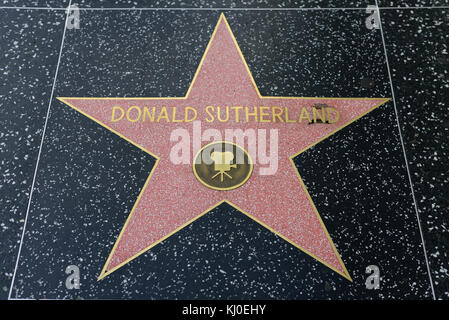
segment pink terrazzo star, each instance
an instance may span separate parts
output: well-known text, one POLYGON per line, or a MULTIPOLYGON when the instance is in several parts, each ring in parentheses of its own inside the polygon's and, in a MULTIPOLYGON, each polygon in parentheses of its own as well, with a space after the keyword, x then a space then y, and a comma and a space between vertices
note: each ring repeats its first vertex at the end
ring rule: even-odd
POLYGON ((178 98, 58 98, 62 101, 152 155, 157 156, 158 161, 148 178, 107 260, 99 278, 103 278, 176 232, 224 201, 230 204, 292 244, 346 278, 352 280, 331 239, 299 174, 293 164, 292 157, 305 150, 389 100, 384 98, 314 98, 264 97, 260 95, 226 19, 221 16, 186 96, 178 98), (329 124, 317 123, 310 126, 306 120, 300 123, 231 121, 225 122, 201 122, 202 130, 213 128, 222 131, 230 128, 279 129, 279 159, 277 172, 273 175, 260 175, 257 169, 260 164, 254 162, 254 172, 248 181, 238 188, 227 191, 212 190, 200 183, 193 174, 191 165, 171 163, 169 156, 171 147, 170 134, 176 128, 192 129, 192 122, 149 122, 111 121, 111 112, 115 105, 126 111, 133 106, 176 108, 181 118, 187 106, 196 107, 199 120, 207 117, 205 106, 273 106, 288 107, 289 119, 298 119, 303 107, 310 108, 317 104, 327 104, 340 112, 339 122, 329 124))

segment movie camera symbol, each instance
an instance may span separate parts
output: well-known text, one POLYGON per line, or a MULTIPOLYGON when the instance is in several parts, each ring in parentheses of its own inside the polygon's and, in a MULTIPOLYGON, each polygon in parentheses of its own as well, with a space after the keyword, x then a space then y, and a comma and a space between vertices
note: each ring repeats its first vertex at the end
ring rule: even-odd
POLYGON ((231 152, 214 152, 216 151, 212 152, 210 156, 211 158, 214 162, 214 170, 219 172, 217 172, 212 178, 213 179, 219 175, 220 175, 220 180, 222 183, 225 175, 230 179, 232 179, 232 176, 230 174, 226 173, 232 169, 230 168, 236 168, 238 164, 231 164, 231 163, 234 158, 234 154, 231 152))

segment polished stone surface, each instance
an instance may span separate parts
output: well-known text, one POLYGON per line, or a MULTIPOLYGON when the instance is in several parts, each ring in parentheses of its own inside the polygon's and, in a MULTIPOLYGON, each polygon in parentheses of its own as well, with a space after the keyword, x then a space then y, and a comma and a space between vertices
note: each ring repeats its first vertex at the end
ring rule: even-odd
MULTIPOLYGON (((52 104, 12 298, 127 298, 172 298, 365 299, 432 299, 430 283, 392 100, 296 158, 295 162, 332 238, 354 281, 350 282, 226 204, 215 209, 99 282, 97 278, 136 198, 154 164, 154 159, 54 98, 52 104), (78 265, 81 273, 81 290, 67 290, 65 285, 67 265, 78 265), (365 287, 366 267, 373 264, 381 268, 380 290, 369 290, 365 287)), ((380 30, 368 30, 364 23, 367 14, 363 10, 224 11, 262 95, 346 97, 392 97, 380 30)), ((183 96, 187 90, 221 11, 159 11, 82 11, 80 30, 67 30, 54 96, 183 96)), ((443 139, 448 129, 445 111, 447 102, 447 11, 439 9, 389 10, 381 13, 397 106, 437 297, 448 298, 447 269, 447 142, 443 139)), ((2 29, 13 31, 1 37, 18 60, 5 55, 1 62, 11 88, 0 93, 9 99, 2 103, 2 136, 8 137, 1 150, 6 159, 1 163, 4 174, 1 190, 6 216, 2 222, 2 245, 8 258, 1 262, 2 298, 6 298, 12 276, 35 164, 58 57, 64 14, 61 10, 32 11, 5 9, 15 24, 4 19, 2 29), (34 20, 31 32, 23 25, 34 20), (23 33, 22 41, 15 45, 15 37, 23 33)))
POLYGON ((449 0, 378 0, 378 3, 379 7, 430 7, 449 6, 449 0))
POLYGON ((0 182, 0 205, 2 214, 0 224, 0 298, 6 298, 12 277, 30 192, 31 183, 33 177, 55 73, 64 25, 65 14, 58 12, 23 10, 0 10, 2 17, 0 24, 0 43, 2 49, 0 63, 0 72, 2 76, 2 85, 0 91, 0 168, 2 176, 0 182))
MULTIPOLYGON (((70 0, 17 0, 2 0, 1 5, 1 6, 8 7, 29 7, 34 8, 32 7, 53 8, 60 8, 68 6, 70 0)), ((74 3, 77 1, 71 1, 74 3)))
POLYGON ((382 11, 388 53, 391 65, 392 76, 398 109, 399 118, 404 135, 404 144, 406 149, 419 212, 422 223, 425 242, 437 297, 444 299, 449 298, 449 189, 449 142, 448 138, 449 128, 448 104, 449 98, 449 10, 415 10, 403 11, 395 10, 393 11, 382 11))

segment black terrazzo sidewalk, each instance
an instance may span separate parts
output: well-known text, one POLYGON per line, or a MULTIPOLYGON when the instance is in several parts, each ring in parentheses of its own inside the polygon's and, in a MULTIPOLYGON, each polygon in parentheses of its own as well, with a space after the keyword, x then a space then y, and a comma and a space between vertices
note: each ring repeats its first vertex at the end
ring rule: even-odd
POLYGON ((7 299, 15 276, 10 298, 96 299, 418 299, 449 299, 449 140, 448 100, 449 96, 449 2, 427 0, 412 4, 408 1, 379 1, 382 30, 365 28, 366 6, 376 2, 362 1, 206 1, 182 2, 80 1, 80 29, 66 29, 59 66, 58 62, 63 36, 68 1, 5 1, 1 7, 0 38, 1 49, 0 127, 0 298, 7 299), (304 169, 303 178, 328 230, 354 281, 350 282, 226 204, 222 205, 99 282, 97 277, 154 163, 155 159, 56 100, 58 96, 138 97, 183 96, 188 88, 218 19, 224 11, 262 95, 322 97, 394 97, 391 101, 296 158, 294 163, 304 169), (65 285, 67 265, 79 265, 82 285, 79 290, 68 290, 65 285), (370 290, 365 287, 365 267, 378 265, 381 273, 380 290, 370 290), (49 103, 51 107, 29 210, 28 203, 49 103), (247 8, 243 10, 195 10, 196 7, 223 8, 247 8), (254 10, 276 8, 324 8, 313 10, 254 10), (406 167, 398 120, 408 161, 406 167), (26 217, 26 228, 19 257, 22 233, 26 217), (131 7, 172 9, 140 10, 131 7), (116 8, 112 10, 89 10, 92 8, 116 8), (417 204, 413 200, 409 174, 417 204))

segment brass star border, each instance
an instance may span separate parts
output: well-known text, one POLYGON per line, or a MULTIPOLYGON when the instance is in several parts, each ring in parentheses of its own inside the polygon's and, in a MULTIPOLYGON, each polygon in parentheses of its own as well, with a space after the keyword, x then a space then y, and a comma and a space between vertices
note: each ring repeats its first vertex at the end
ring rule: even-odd
POLYGON ((293 159, 297 156, 349 125, 390 100, 392 98, 340 98, 318 97, 299 97, 277 96, 263 96, 261 95, 250 70, 226 18, 222 12, 218 21, 189 87, 184 97, 153 97, 116 98, 92 97, 88 98, 66 97, 57 97, 57 99, 109 130, 156 159, 155 163, 133 206, 100 274, 98 280, 102 279, 124 265, 128 263, 185 227, 220 205, 226 203, 233 207, 286 241, 320 262, 348 280, 353 282, 322 220, 297 168, 294 163, 293 159), (159 162, 159 157, 93 117, 71 104, 67 100, 86 99, 95 99, 100 100, 105 99, 128 100, 185 100, 189 95, 214 38, 221 20, 223 20, 230 33, 247 72, 256 91, 259 98, 270 99, 309 99, 350 100, 377 100, 382 99, 383 101, 371 109, 357 117, 343 126, 332 132, 290 157, 290 161, 302 186, 303 187, 319 221, 338 259, 346 274, 338 270, 313 254, 292 241, 225 198, 177 228, 173 231, 118 265, 107 271, 107 267, 126 228, 133 214, 135 208, 147 186, 159 162))

